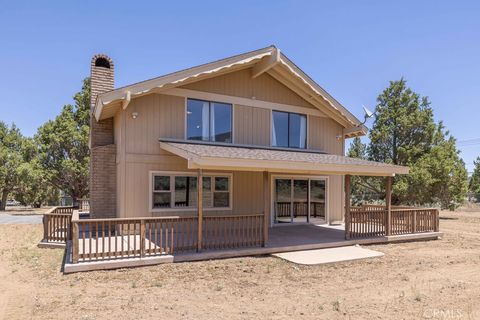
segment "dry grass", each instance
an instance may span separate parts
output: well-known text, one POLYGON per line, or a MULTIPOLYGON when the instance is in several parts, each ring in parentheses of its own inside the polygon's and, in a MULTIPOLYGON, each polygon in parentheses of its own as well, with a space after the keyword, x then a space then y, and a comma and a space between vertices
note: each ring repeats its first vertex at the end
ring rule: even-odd
POLYGON ((440 229, 446 233, 442 241, 408 243, 370 246, 374 249, 385 252, 385 258, 321 266, 299 266, 271 257, 243 258, 156 266, 141 268, 62 275, 59 271, 64 252, 58 249, 37 249, 36 244, 41 237, 41 225, 0 225, 0 318, 9 319, 103 319, 107 317, 118 319, 247 319, 251 318, 282 319, 294 318, 305 319, 480 319, 480 212, 443 212, 440 229))
POLYGON ((6 207, 6 211, 0 213, 6 213, 12 215, 42 215, 50 210, 53 207, 48 207, 36 208, 21 206, 8 206, 10 207, 6 207))

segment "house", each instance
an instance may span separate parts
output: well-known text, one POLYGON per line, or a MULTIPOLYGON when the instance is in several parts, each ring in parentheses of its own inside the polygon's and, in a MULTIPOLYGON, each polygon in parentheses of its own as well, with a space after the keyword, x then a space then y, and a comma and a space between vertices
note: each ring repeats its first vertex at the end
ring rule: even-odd
MULTIPOLYGON (((119 229, 126 231, 126 222, 135 224, 126 234, 138 233, 142 255, 155 252, 144 245, 162 246, 152 234, 158 235, 178 251, 199 251, 244 247, 275 247, 274 241, 286 241, 291 236, 292 242, 281 245, 288 249, 304 235, 323 236, 339 230, 328 227, 345 223, 345 231, 340 231, 342 239, 382 237, 423 232, 423 237, 436 237, 438 230, 438 211, 420 211, 410 208, 392 208, 390 201, 392 176, 409 173, 407 167, 344 157, 346 139, 367 134, 367 127, 274 46, 264 48, 114 89, 114 62, 106 55, 94 55, 91 64, 91 112, 90 225, 84 229, 81 247, 85 248, 85 229, 93 237, 113 234, 110 222, 124 223, 119 229), (352 175, 387 177, 387 206, 356 208, 350 206, 350 179, 352 175), (287 233, 298 231, 297 237, 287 233)), ((73 236, 82 238, 82 226, 78 227, 73 236)))

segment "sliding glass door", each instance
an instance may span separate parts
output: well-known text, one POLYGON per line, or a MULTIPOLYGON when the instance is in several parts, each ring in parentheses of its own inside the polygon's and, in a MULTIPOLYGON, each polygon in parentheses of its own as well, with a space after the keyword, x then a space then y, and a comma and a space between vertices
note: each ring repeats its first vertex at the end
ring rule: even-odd
POLYGON ((292 178, 276 178, 274 181, 274 222, 277 224, 299 222, 324 223, 326 218, 325 214, 326 182, 324 179, 292 178))

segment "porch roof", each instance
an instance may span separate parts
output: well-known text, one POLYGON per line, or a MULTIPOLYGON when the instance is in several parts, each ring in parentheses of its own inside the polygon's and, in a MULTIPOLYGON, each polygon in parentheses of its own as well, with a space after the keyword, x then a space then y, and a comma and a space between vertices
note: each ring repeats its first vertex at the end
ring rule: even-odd
POLYGON ((404 166, 400 166, 342 156, 322 153, 311 150, 289 150, 273 148, 219 144, 173 140, 167 139, 160 139, 160 147, 165 150, 188 160, 188 169, 195 169, 249 171, 263 171, 289 173, 316 174, 322 174, 378 176, 393 176, 397 174, 408 174, 409 168, 404 166))

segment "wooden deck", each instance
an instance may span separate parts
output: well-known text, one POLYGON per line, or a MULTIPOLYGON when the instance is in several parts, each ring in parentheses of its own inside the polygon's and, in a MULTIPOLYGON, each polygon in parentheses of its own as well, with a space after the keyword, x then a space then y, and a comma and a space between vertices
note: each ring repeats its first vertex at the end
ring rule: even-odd
POLYGON ((344 226, 328 226, 326 225, 318 226, 310 224, 303 224, 301 225, 294 225, 274 227, 269 229, 269 239, 265 247, 249 248, 229 250, 217 250, 213 251, 205 250, 201 252, 176 254, 174 256, 174 262, 198 261, 203 260, 216 259, 269 254, 294 251, 340 247, 344 246, 376 244, 396 242, 430 240, 436 240, 444 234, 440 232, 430 232, 393 236, 376 237, 346 240, 344 226))
MULTIPOLYGON (((352 239, 346 240, 344 226, 319 226, 306 224, 304 225, 294 225, 274 227, 269 229, 269 240, 265 247, 242 248, 219 250, 204 250, 200 252, 184 252, 166 256, 128 257, 122 257, 118 259, 108 260, 96 260, 77 263, 72 263, 71 244, 67 245, 67 259, 64 268, 65 273, 105 269, 110 269, 158 264, 163 263, 195 261, 262 255, 292 251, 339 247, 359 244, 363 245, 407 241, 432 240, 437 239, 443 235, 439 232, 429 232, 405 235, 352 239)), ((91 254, 95 254, 97 246, 94 241, 91 246, 88 246, 91 254)), ((116 239, 120 241, 128 242, 126 235, 124 239, 116 239)), ((101 244, 105 239, 99 238, 96 241, 101 244)), ((100 244, 98 255, 102 253, 100 244)))

